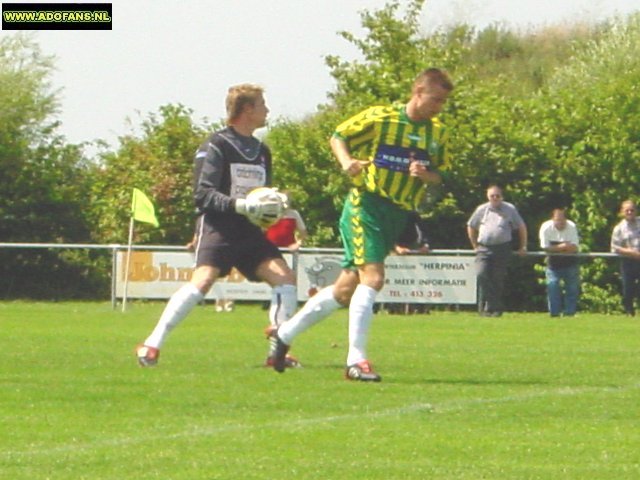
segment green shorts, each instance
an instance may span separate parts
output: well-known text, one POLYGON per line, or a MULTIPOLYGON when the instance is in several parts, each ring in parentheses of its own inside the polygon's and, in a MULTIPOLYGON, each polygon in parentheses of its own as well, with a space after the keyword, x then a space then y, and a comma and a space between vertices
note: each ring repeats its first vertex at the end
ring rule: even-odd
POLYGON ((371 263, 382 263, 389 254, 406 225, 410 212, 405 210, 386 199, 374 194, 353 188, 347 197, 340 220, 339 227, 344 249, 343 268, 352 268, 371 263))

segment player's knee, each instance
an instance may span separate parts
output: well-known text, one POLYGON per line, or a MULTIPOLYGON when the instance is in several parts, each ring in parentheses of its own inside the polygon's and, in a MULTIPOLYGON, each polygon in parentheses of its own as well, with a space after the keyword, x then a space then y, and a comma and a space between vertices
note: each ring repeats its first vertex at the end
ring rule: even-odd
POLYGON ((383 268, 376 265, 366 266, 359 271, 359 283, 363 284, 378 291, 379 291, 383 288, 384 284, 385 277, 383 268))
POLYGON ((198 267, 194 273, 191 279, 191 283, 197 288, 204 294, 205 294, 210 290, 218 276, 218 270, 213 268, 207 267, 198 267))
POLYGON ((350 302, 351 295, 346 294, 344 291, 340 292, 335 292, 334 290, 334 297, 337 302, 344 307, 348 306, 350 302))
POLYGON ((379 292, 380 291, 381 291, 384 286, 384 277, 377 277, 373 279, 370 279, 366 282, 367 286, 368 286, 379 292))
POLYGON ((357 284, 351 285, 347 285, 344 284, 340 285, 334 285, 333 293, 335 300, 343 306, 348 306, 355 290, 357 284))
POLYGON ((214 281, 213 279, 205 278, 204 279, 200 279, 198 280, 192 281, 193 285, 203 294, 206 294, 210 290, 213 285, 214 281))
POLYGON ((294 272, 290 270, 283 271, 268 271, 261 274, 257 274, 258 278, 267 283, 273 287, 283 285, 296 285, 296 277, 294 272))
POLYGON ((383 273, 369 271, 362 275, 359 282, 377 291, 381 291, 384 286, 384 280, 385 278, 383 273))

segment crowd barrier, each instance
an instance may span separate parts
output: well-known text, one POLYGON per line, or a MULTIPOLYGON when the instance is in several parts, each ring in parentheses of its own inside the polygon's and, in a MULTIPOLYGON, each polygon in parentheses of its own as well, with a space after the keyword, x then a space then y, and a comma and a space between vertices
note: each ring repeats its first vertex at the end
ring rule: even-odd
MULTIPOLYGON (((88 244, 35 243, 0 243, 1 249, 96 249, 111 251, 111 303, 115 309, 119 299, 135 298, 146 299, 167 299, 183 283, 189 279, 193 268, 193 256, 185 246, 154 245, 88 244), (124 272, 129 265, 128 277, 124 272), (126 258, 131 249, 131 259, 126 258)), ((475 254, 474 250, 436 249, 427 254, 390 255, 385 263, 386 283, 376 300, 386 303, 472 304, 476 302, 476 279, 473 261, 475 254)), ((296 252, 283 251, 285 259, 297 274, 298 299, 302 302, 320 288, 332 284, 339 273, 342 249, 330 248, 302 248, 296 252)), ((249 282, 235 270, 229 276, 219 280, 207 295, 207 299, 224 298, 228 299, 264 301, 270 299, 270 289, 266 284, 249 282)), ((610 252, 573 253, 571 256, 594 258, 619 256, 610 252)), ((526 252, 527 257, 548 256, 544 251, 526 252)))

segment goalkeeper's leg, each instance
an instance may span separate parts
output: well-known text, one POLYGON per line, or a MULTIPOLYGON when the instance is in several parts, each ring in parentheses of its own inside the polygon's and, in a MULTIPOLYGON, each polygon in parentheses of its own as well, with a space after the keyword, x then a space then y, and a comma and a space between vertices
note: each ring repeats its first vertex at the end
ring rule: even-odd
MULTIPOLYGON (((297 308, 297 291, 294 273, 282 258, 271 258, 262 262, 258 267, 256 271, 257 276, 271 285, 272 289, 269 316, 270 325, 267 329, 267 335, 270 341, 270 349, 265 364, 267 366, 273 366, 273 357, 276 346, 269 335, 269 331, 276 328, 287 321, 295 312, 297 308)), ((293 356, 287 356, 287 362, 289 367, 296 367, 300 366, 299 362, 293 356)))
POLYGON ((277 327, 279 326, 291 318, 297 309, 297 289, 295 284, 284 284, 273 287, 271 297, 269 312, 270 325, 277 327))
POLYGON ((136 350, 139 363, 144 366, 154 365, 157 361, 159 350, 172 330, 179 324, 204 297, 217 277, 218 271, 215 267, 201 266, 195 270, 191 281, 174 293, 168 302, 155 328, 146 340, 136 350))
MULTIPOLYGON (((266 333, 270 343, 269 351, 265 362, 265 366, 273 367, 277 344, 271 334, 271 331, 288 321, 295 312, 297 305, 297 290, 295 285, 289 284, 275 286, 272 291, 269 313, 270 326, 267 329, 266 333)), ((291 355, 285 354, 285 367, 290 368, 300 367, 301 365, 297 359, 291 355)))

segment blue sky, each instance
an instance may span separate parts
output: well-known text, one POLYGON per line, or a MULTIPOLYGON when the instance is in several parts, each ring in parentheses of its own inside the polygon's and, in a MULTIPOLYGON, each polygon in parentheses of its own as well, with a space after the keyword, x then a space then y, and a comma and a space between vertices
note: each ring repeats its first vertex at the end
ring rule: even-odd
MULTIPOLYGON (((33 33, 45 53, 55 55, 57 70, 52 79, 54 88, 61 89, 61 132, 73 143, 101 138, 115 145, 117 136, 127 133, 151 112, 168 103, 180 103, 194 110, 195 118, 217 120, 224 116, 224 96, 229 85, 245 82, 259 83, 264 86, 272 117, 298 118, 313 113, 333 86, 323 57, 328 54, 336 54, 350 60, 358 53, 336 33, 341 30, 361 33, 359 11, 383 7, 385 0, 180 0, 114 0, 113 5, 113 31, 43 31, 33 33)), ((545 24, 580 20, 597 21, 618 14, 627 14, 640 8, 636 0, 427 0, 422 20, 424 30, 428 32, 456 22, 465 22, 481 28, 494 22, 521 28, 530 28, 545 24)), ((14 32, 2 31, 0 37, 14 32)))

